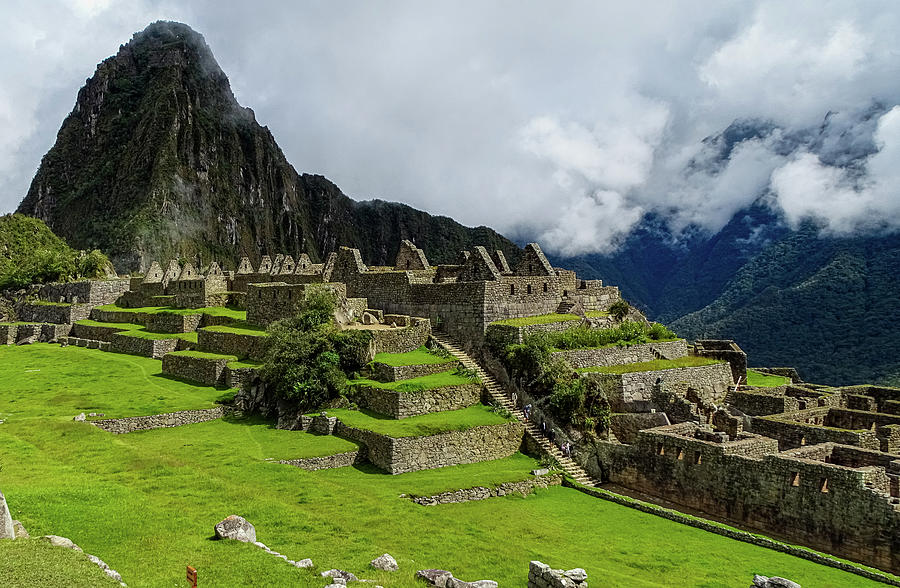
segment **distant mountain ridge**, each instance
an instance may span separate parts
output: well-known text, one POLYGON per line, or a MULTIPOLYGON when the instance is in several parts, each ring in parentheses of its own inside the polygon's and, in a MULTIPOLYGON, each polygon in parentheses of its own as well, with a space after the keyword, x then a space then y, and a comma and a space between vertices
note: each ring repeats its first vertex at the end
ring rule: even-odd
POLYGON ((41 219, 74 247, 85 249, 99 248, 108 253, 120 270, 140 269, 154 259, 197 255, 229 264, 243 254, 257 260, 261 254, 307 252, 316 261, 343 244, 359 248, 367 264, 392 264, 401 239, 409 239, 428 252, 432 262, 451 262, 460 251, 478 244, 502 250, 514 260, 519 255, 517 246, 488 227, 467 228, 449 218, 430 215, 401 204, 380 201, 356 202, 344 195, 336 185, 320 175, 298 174, 288 162, 268 129, 257 124, 253 111, 237 104, 227 80, 201 35, 182 23, 154 22, 101 64, 79 92, 74 109, 62 123, 55 145, 46 154, 18 211, 41 219))
MULTIPOLYGON (((648 214, 619 250, 609 255, 590 254, 569 258, 553 257, 553 264, 573 268, 585 277, 598 277, 621 287, 624 297, 642 309, 652 318, 667 323, 680 334, 692 338, 734 338, 749 354, 752 365, 794 365, 808 381, 838 385, 875 382, 900 386, 900 340, 892 332, 893 318, 900 316, 900 234, 882 234, 837 238, 822 236, 812 222, 791 230, 768 204, 764 191, 753 204, 735 214, 722 230, 712 235, 697 230, 675 238, 662 218, 648 214)), ((832 114, 828 115, 820 128, 777 135, 776 149, 785 155, 803 149, 817 153, 823 161, 853 169, 876 148, 872 143, 840 128, 831 129, 832 114)), ((692 165, 720 168, 742 141, 771 137, 777 127, 767 121, 737 121, 719 134, 704 141, 713 155, 692 165)), ((874 105, 859 115, 862 125, 874 125, 884 106, 874 105)))

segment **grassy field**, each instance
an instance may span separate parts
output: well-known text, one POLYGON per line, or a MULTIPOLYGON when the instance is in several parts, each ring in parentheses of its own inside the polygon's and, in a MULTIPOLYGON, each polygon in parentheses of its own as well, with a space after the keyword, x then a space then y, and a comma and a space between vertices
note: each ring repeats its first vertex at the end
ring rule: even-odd
MULTIPOLYGON (((490 578, 505 586, 524 586, 530 559, 539 559, 556 567, 585 567, 592 586, 680 586, 728 587, 749 585, 754 573, 789 577, 806 587, 875 587, 876 583, 801 559, 731 540, 556 486, 527 497, 514 496, 427 508, 403 499, 402 494, 426 495, 452 489, 523 479, 538 463, 520 454, 501 460, 391 476, 367 466, 308 472, 275 461, 332 454, 355 448, 352 443, 334 437, 279 430, 259 419, 230 419, 115 436, 70 418, 85 406, 108 413, 122 411, 125 397, 149 408, 156 401, 169 408, 187 408, 204 394, 209 403, 220 391, 190 392, 181 382, 167 381, 174 388, 156 388, 159 361, 78 348, 34 345, 0 350, 0 455, 0 484, 13 514, 35 536, 51 533, 66 536, 119 571, 130 587, 184 586, 185 565, 197 567, 201 586, 323 586, 316 572, 338 566, 390 588, 422 587, 413 577, 416 569, 443 568, 466 580, 490 578), (211 540, 214 524, 229 514, 242 514, 256 526, 258 539, 294 560, 309 557, 318 565, 314 572, 299 570, 248 544, 211 540), (368 561, 385 552, 393 554, 402 568, 396 573, 370 571, 368 561)), ((63 549, 43 557, 27 543, 0 542, 0 586, 98 586, 104 580, 63 549), (24 566, 39 560, 46 567, 65 566, 78 574, 59 581, 48 568, 38 582, 21 576, 24 566)))
POLYGON ((198 386, 161 374, 161 361, 138 356, 106 352, 71 346, 63 348, 53 344, 35 344, 28 346, 0 346, 0 414, 0 418, 12 422, 17 419, 50 417, 53 421, 70 419, 81 412, 103 412, 109 417, 139 416, 181 410, 211 408, 224 392, 213 387, 198 386))
POLYGON ((151 307, 125 308, 112 304, 97 307, 102 310, 126 312, 155 314, 160 313, 167 313, 183 315, 200 314, 205 314, 213 316, 224 316, 232 318, 238 321, 246 320, 246 311, 225 307, 208 307, 192 309, 183 309, 172 307, 163 306, 151 307))
POLYGON ((371 431, 393 437, 410 437, 432 435, 452 431, 464 431, 478 426, 503 424, 511 420, 495 413, 488 407, 480 404, 462 409, 432 413, 397 420, 373 412, 344 409, 329 409, 327 415, 338 417, 346 426, 371 431))
POLYGON ((563 314, 551 313, 548 314, 525 317, 506 319, 495 321, 491 324, 519 327, 542 324, 547 324, 568 321, 580 320, 579 316, 572 314, 563 314))
POLYGON ((453 370, 402 380, 387 382, 381 382, 369 379, 363 378, 356 379, 349 382, 350 385, 361 385, 390 390, 396 390, 413 392, 419 390, 425 390, 443 387, 452 386, 464 385, 478 382, 478 378, 460 375, 453 370))
POLYGON ((120 585, 110 578, 82 554, 72 550, 52 546, 46 541, 37 538, 0 541, 0 576, 3 586, 9 588, 13 586, 31 587, 42 586, 89 586, 116 587, 120 585))
POLYGON ((204 327, 203 330, 218 332, 222 332, 255 336, 269 336, 264 327, 250 324, 245 321, 237 321, 229 325, 219 325, 204 327))
POLYGON ((171 355, 185 357, 191 357, 205 359, 223 359, 228 360, 229 363, 238 363, 238 357, 234 355, 228 355, 209 352, 190 350, 183 350, 181 351, 176 351, 168 353, 167 355, 171 355))
POLYGON ((724 362, 707 358, 692 356, 686 356, 673 360, 668 360, 662 359, 622 365, 598 367, 579 368, 575 371, 582 373, 595 373, 620 374, 681 368, 690 367, 697 367, 715 364, 724 362))
POLYGON ((747 385, 758 387, 775 387, 790 384, 790 379, 786 377, 758 372, 749 368, 747 371, 747 385))
POLYGON ((375 355, 373 361, 395 367, 404 366, 451 363, 459 360, 455 358, 437 354, 432 352, 426 347, 423 346, 413 351, 404 353, 379 353, 375 355))

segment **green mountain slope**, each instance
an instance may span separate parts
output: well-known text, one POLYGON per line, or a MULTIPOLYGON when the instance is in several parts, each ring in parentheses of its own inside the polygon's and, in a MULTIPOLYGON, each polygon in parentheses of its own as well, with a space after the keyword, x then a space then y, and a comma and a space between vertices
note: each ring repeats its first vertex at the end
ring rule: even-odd
POLYGON ((900 236, 836 239, 818 237, 815 227, 805 226, 764 250, 738 271, 714 302, 673 322, 672 327, 681 334, 691 337, 723 337, 736 339, 749 355, 754 365, 793 365, 810 381, 834 384, 873 382, 900 384, 900 340, 893 331, 900 306, 900 236))
POLYGON ((267 129, 256 122, 253 111, 238 104, 223 73, 201 35, 181 23, 156 22, 139 33, 114 56, 102 62, 78 94, 75 107, 62 124, 55 146, 46 154, 18 211, 41 219, 76 248, 99 248, 109 253, 121 271, 145 266, 153 259, 197 255, 230 263, 243 254, 257 260, 261 254, 308 252, 315 261, 342 244, 359 247, 367 264, 392 264, 400 239, 409 238, 425 249, 435 263, 454 260, 459 250, 478 244, 501 249, 516 258, 518 247, 488 228, 469 229, 445 217, 434 217, 406 206, 382 202, 354 202, 323 176, 296 173, 267 129))

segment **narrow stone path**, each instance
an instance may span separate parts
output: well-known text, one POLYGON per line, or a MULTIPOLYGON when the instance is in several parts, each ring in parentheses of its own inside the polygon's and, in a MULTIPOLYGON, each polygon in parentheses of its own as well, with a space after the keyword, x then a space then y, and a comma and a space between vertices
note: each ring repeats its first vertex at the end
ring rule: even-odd
POLYGON ((526 435, 530 436, 541 448, 544 452, 555 458, 565 473, 581 484, 594 487, 599 486, 599 481, 589 475, 582 467, 569 457, 564 455, 560 449, 550 442, 535 424, 525 418, 524 411, 514 405, 497 380, 481 367, 477 362, 450 339, 446 334, 432 332, 432 337, 444 348, 461 362, 466 369, 474 370, 497 405, 505 408, 511 412, 517 419, 525 424, 526 435))

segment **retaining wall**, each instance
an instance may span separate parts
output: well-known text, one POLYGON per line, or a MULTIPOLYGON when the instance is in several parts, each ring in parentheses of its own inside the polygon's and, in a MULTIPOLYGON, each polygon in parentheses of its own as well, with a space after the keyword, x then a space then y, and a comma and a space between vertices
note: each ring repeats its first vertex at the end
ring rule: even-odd
POLYGON ((428 496, 407 496, 410 500, 420 505, 429 506, 483 500, 488 498, 497 497, 513 494, 528 495, 533 493, 536 488, 547 488, 551 486, 562 484, 562 474, 557 473, 514 482, 505 482, 493 487, 480 486, 450 491, 428 496))
POLYGON ((371 345, 373 354, 382 353, 403 353, 415 350, 426 343, 431 334, 431 323, 428 319, 412 318, 410 326, 384 329, 374 329, 370 330, 373 336, 371 345))
POLYGON ((156 359, 161 359, 165 354, 176 350, 179 340, 175 338, 159 340, 128 336, 121 334, 115 334, 111 336, 110 347, 110 351, 136 355, 140 355, 156 359))
POLYGON ((688 349, 685 339, 676 341, 660 342, 633 345, 625 347, 611 347, 591 349, 581 349, 555 352, 551 354, 553 359, 563 359, 575 368, 600 367, 622 365, 652 361, 660 358, 667 359, 677 359, 688 355, 688 349))
POLYGON ((232 410, 228 407, 220 406, 211 409, 182 411, 147 416, 129 417, 118 419, 108 419, 88 421, 93 425, 105 431, 117 434, 131 433, 135 431, 174 427, 203 422, 221 418, 232 410))
POLYGON ((354 395, 360 405, 378 413, 399 419, 436 412, 461 409, 479 403, 482 396, 482 386, 479 382, 465 385, 450 386, 410 392, 405 392, 369 386, 355 386, 354 395))
POLYGON ((233 359, 221 359, 187 356, 168 353, 162 356, 162 373, 168 375, 197 382, 209 386, 223 386, 226 382, 227 363, 233 359))
POLYGON ((521 445, 525 426, 519 422, 476 427, 465 431, 453 431, 431 436, 393 438, 368 431, 348 427, 338 420, 333 433, 366 445, 368 460, 381 469, 393 474, 500 459, 515 453, 521 445))
POLYGON ((198 348, 203 351, 227 355, 234 355, 240 358, 249 358, 255 360, 262 360, 263 358, 266 339, 265 335, 257 336, 226 332, 212 331, 202 328, 198 333, 198 348))
POLYGON ((653 403, 652 394, 657 381, 664 384, 688 383, 705 403, 720 403, 724 398, 729 386, 733 385, 731 367, 726 363, 701 366, 618 374, 586 373, 582 376, 599 380, 608 394, 612 412, 648 412, 653 408, 659 408, 653 403))
POLYGON ((71 324, 78 320, 89 318, 92 308, 90 304, 52 304, 26 303, 18 312, 19 317, 22 322, 34 322, 64 324, 71 324))
POLYGON ((365 451, 351 451, 328 456, 307 458, 292 460, 280 460, 279 463, 294 466, 309 471, 314 471, 324 469, 331 469, 361 464, 365 462, 365 451))
POLYGON ((372 365, 373 379, 382 382, 390 382, 408 379, 430 375, 454 369, 460 362, 454 362, 427 364, 404 366, 392 366, 375 361, 372 365))

